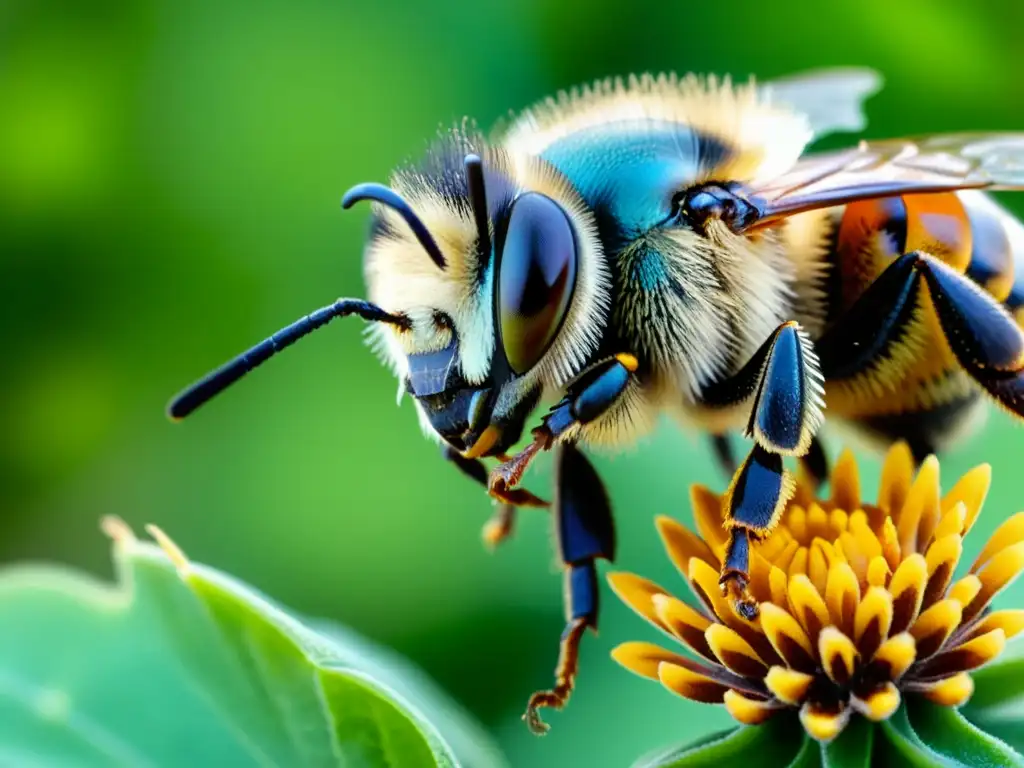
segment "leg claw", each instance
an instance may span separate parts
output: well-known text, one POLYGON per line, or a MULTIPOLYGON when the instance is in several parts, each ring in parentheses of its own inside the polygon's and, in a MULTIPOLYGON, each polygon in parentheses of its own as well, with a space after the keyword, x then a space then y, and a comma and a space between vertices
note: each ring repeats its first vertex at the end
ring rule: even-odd
POLYGON ((747 575, 737 572, 730 572, 723 575, 720 581, 722 588, 723 595, 729 599, 736 614, 741 618, 748 621, 754 621, 759 615, 758 603, 749 590, 749 581, 747 575))

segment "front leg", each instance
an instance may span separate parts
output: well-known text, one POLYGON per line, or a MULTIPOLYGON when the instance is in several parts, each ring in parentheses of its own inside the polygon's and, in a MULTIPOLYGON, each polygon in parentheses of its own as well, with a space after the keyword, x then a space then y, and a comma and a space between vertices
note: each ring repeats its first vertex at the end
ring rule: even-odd
POLYGON ((540 427, 532 431, 533 441, 521 451, 494 469, 489 477, 489 493, 501 501, 511 501, 521 478, 538 453, 549 448, 572 427, 592 422, 604 414, 626 390, 638 364, 636 358, 628 354, 620 354, 595 364, 586 370, 567 386, 565 395, 545 416, 540 427))
POLYGON ((599 600, 596 559, 614 560, 615 550, 615 532, 610 504, 602 482, 591 464, 575 446, 569 443, 560 443, 555 462, 556 486, 554 506, 556 530, 560 557, 565 567, 564 598, 567 623, 560 639, 558 661, 555 672, 555 684, 552 689, 536 692, 530 698, 523 718, 534 734, 543 735, 549 728, 539 717, 539 709, 546 707, 561 709, 567 702, 573 690, 578 670, 579 646, 587 627, 596 632, 599 600))
MULTIPOLYGON (((514 526, 516 511, 519 507, 528 507, 545 508, 549 506, 547 502, 525 489, 517 488, 506 494, 506 499, 500 502, 491 517, 485 524, 482 530, 482 537, 486 545, 493 549, 511 535, 514 526)), ((488 485, 488 472, 483 462, 479 459, 465 457, 450 445, 444 444, 442 448, 442 457, 456 466, 463 474, 486 488, 488 485)))
POLYGON ((810 341, 794 321, 780 326, 737 374, 714 385, 702 397, 703 405, 715 407, 731 407, 753 396, 746 434, 755 440, 754 447, 733 478, 723 501, 728 537, 720 582, 739 615, 751 620, 757 616, 757 604, 748 591, 750 545, 770 535, 794 491, 794 481, 783 465, 783 456, 803 456, 809 451, 822 418, 822 380, 810 341))

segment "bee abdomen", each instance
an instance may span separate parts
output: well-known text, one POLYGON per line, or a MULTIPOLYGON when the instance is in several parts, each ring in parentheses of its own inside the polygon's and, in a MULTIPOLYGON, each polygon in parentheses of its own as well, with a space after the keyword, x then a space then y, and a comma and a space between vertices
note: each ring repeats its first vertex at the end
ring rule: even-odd
POLYGON ((861 201, 846 206, 841 215, 836 243, 837 281, 834 285, 835 309, 847 309, 892 260, 905 253, 919 251, 935 256, 956 270, 965 273, 1024 322, 1024 227, 983 193, 974 191, 922 194, 861 201))

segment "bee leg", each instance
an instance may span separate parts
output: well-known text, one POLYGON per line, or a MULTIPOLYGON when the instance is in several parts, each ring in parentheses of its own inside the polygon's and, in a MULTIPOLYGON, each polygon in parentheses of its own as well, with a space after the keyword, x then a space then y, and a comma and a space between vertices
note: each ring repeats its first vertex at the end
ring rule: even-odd
POLYGON ((811 440, 806 454, 800 457, 800 463, 808 478, 813 482, 815 487, 821 486, 828 477, 829 463, 820 439, 815 435, 811 440))
POLYGON ((731 442, 728 433, 710 435, 712 450, 715 458, 720 467, 730 476, 736 472, 737 466, 731 442))
POLYGON ((948 344, 960 366, 1000 404, 1020 417, 1024 417, 1024 333, 1005 309, 971 280, 934 257, 918 252, 911 252, 895 259, 833 327, 816 342, 823 373, 830 380, 854 377, 877 363, 890 345, 898 343, 900 333, 919 306, 922 290, 926 291, 948 344))
POLYGON ((566 567, 564 578, 564 596, 567 622, 561 638, 553 688, 536 692, 530 698, 523 718, 532 732, 542 736, 550 727, 540 719, 539 710, 546 707, 561 709, 567 702, 573 690, 578 670, 579 647, 586 629, 596 631, 599 603, 596 559, 613 560, 615 552, 615 532, 609 500, 601 480, 587 458, 573 444, 561 443, 558 448, 556 459, 556 490, 554 506, 557 537, 561 560, 566 567))
POLYGON ((500 500, 515 503, 510 494, 515 494, 516 487, 529 465, 540 451, 549 449, 559 437, 565 434, 570 428, 596 420, 608 410, 627 389, 630 379, 638 365, 636 358, 628 354, 620 354, 599 362, 588 368, 567 386, 565 395, 545 416, 540 427, 533 430, 533 441, 520 452, 498 466, 490 474, 488 486, 491 495, 500 500))
POLYGON ((758 615, 757 604, 748 590, 750 544, 769 536, 795 489, 792 477, 783 469, 783 456, 803 456, 808 452, 822 417, 822 397, 821 378, 810 342, 797 323, 788 322, 781 325, 737 374, 714 385, 701 395, 704 406, 729 407, 754 396, 746 433, 756 444, 733 478, 724 499, 725 526, 729 534, 720 582, 738 614, 750 620, 758 615))
POLYGON ((749 592, 749 561, 751 544, 767 538, 777 524, 794 490, 794 483, 789 473, 784 470, 782 456, 768 450, 757 443, 733 478, 723 500, 728 537, 720 581, 724 594, 729 598, 738 614, 749 621, 758 616, 757 602, 749 592))
MULTIPOLYGON (((482 537, 487 547, 494 548, 511 535, 514 525, 517 506, 546 508, 549 504, 525 489, 515 488, 508 493, 509 501, 502 501, 482 529, 482 537)), ((482 460, 465 458, 456 450, 447 444, 442 447, 442 457, 456 466, 465 475, 487 488, 488 482, 488 472, 482 460)))
POLYGON ((1024 332, 1002 305, 968 278, 934 257, 915 252, 915 269, 922 274, 945 338, 960 366, 1002 406, 1019 417, 1024 418, 1024 332))

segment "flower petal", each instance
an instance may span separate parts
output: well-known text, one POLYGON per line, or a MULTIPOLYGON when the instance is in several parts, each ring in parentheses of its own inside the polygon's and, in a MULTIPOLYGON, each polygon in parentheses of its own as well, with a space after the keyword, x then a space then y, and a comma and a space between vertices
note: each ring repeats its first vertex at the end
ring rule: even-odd
POLYGON ((820 592, 824 592, 826 587, 829 564, 835 558, 830 544, 820 537, 814 539, 809 549, 807 574, 815 588, 820 592))
POLYGON ((892 576, 888 589, 893 598, 893 619, 890 632, 898 633, 907 629, 917 617, 921 607, 928 574, 926 560, 923 555, 915 553, 903 561, 892 576))
POLYGON ((752 622, 738 616, 731 604, 723 595, 718 583, 719 573, 706 563, 693 557, 690 561, 690 571, 691 587, 695 595, 717 615, 723 623, 733 629, 756 650, 760 657, 770 664, 778 661, 778 657, 759 626, 760 619, 756 619, 752 622))
POLYGON ((926 679, 951 676, 956 673, 972 670, 982 666, 998 656, 1005 646, 1006 639, 1002 629, 997 628, 985 634, 975 638, 953 649, 941 652, 923 664, 915 675, 922 679, 926 679))
POLYGON ((769 691, 779 700, 789 705, 796 706, 802 703, 815 678, 811 675, 783 666, 775 665, 770 668, 764 681, 769 691))
POLYGON ((665 594, 666 590, 653 582, 628 572, 610 572, 607 576, 607 580, 613 591, 621 600, 639 615, 663 631, 672 634, 668 627, 659 619, 652 601, 653 596, 659 594, 665 594))
POLYGON ((982 464, 965 473, 955 484, 945 496, 942 501, 941 508, 943 512, 949 510, 958 502, 963 502, 966 509, 966 517, 962 533, 966 534, 973 526, 982 508, 991 483, 991 467, 987 464, 982 464))
MULTIPOLYGON (((932 520, 937 521, 940 507, 940 496, 939 479, 940 473, 938 459, 932 454, 923 462, 909 491, 905 502, 897 517, 897 527, 899 542, 904 555, 918 551, 918 535, 922 520, 932 520)), ((929 529, 934 531, 934 523, 929 529)))
POLYGON ((888 719, 899 707, 901 699, 899 691, 892 682, 887 682, 863 697, 851 696, 850 705, 870 721, 879 722, 888 719))
POLYGON ((691 506, 693 512, 694 520, 701 538, 717 553, 723 551, 726 541, 727 535, 723 525, 721 497, 702 485, 692 485, 690 494, 691 506))
POLYGON ((960 534, 952 534, 936 539, 929 547, 925 557, 927 566, 928 580, 922 602, 922 607, 926 608, 944 597, 962 553, 962 540, 960 534))
POLYGON ((831 680, 839 686, 843 686, 847 684, 855 671, 858 661, 857 651, 852 641, 836 627, 830 626, 822 630, 818 639, 818 648, 819 656, 823 669, 831 680))
POLYGON ((638 675, 656 680, 658 679, 658 667, 663 662, 678 664, 685 663, 686 658, 649 642, 632 641, 620 644, 612 650, 611 657, 622 666, 638 675))
POLYGON ((974 691, 974 681, 967 672, 962 672, 950 677, 926 683, 915 683, 909 689, 923 694, 926 698, 939 705, 951 707, 959 707, 968 701, 974 691))
POLYGON ((827 538, 834 541, 840 534, 848 529, 849 516, 847 510, 836 508, 829 513, 829 528, 830 534, 827 538))
POLYGON ((833 538, 830 534, 828 513, 817 503, 813 503, 807 509, 807 518, 808 534, 809 538, 812 542, 816 539, 829 540, 833 538))
POLYGON ((773 566, 771 570, 769 578, 770 590, 772 597, 772 602, 778 605, 782 605, 787 603, 787 597, 789 580, 784 571, 778 567, 773 566))
POLYGON ((893 515, 902 508, 911 485, 915 463, 911 450, 905 442, 899 442, 890 447, 885 457, 882 468, 878 498, 878 506, 889 515, 893 515))
POLYGON ((1024 541, 1024 512, 1019 512, 1003 522, 995 531, 989 539, 969 571, 975 573, 979 571, 997 554, 1003 550, 1024 541))
POLYGON ((946 536, 953 535, 961 536, 964 532, 964 529, 967 517, 967 510, 966 505, 961 501, 959 501, 949 509, 943 512, 933 536, 936 541, 946 536))
POLYGON ((790 538, 780 554, 773 558, 772 565, 778 568, 785 573, 787 573, 791 562, 801 547, 798 541, 794 538, 790 538))
POLYGON ((861 506, 861 490, 858 466, 853 452, 847 448, 842 451, 831 472, 831 483, 832 491, 831 502, 834 507, 849 511, 858 510, 861 506))
POLYGON ((677 639, 696 653, 713 662, 717 661, 706 641, 704 631, 713 623, 705 615, 675 597, 662 594, 657 594, 652 597, 652 605, 658 620, 677 639))
POLYGON ((777 712, 781 707, 779 703, 771 700, 764 700, 748 697, 735 690, 726 690, 724 697, 725 708, 734 719, 745 725, 757 725, 764 722, 777 712))
POLYGON ((965 635, 964 640, 969 640, 989 632, 997 628, 1002 629, 1007 640, 1012 638, 1024 630, 1024 610, 1018 609, 1006 609, 993 612, 984 617, 965 635))
POLYGON ((892 574, 888 563, 883 556, 878 556, 871 559, 868 565, 867 576, 867 582, 869 586, 887 587, 891 578, 892 574))
POLYGON ((897 569, 902 559, 902 552, 899 543, 898 533, 895 525, 891 517, 885 517, 880 537, 880 542, 882 546, 882 553, 890 569, 897 569))
POLYGON ((966 608, 964 614, 964 622, 969 621, 980 614, 997 594, 1012 583, 1024 569, 1024 540, 1001 551, 989 560, 982 570, 976 574, 981 582, 981 589, 975 597, 966 608))
POLYGON ((918 660, 924 660, 937 653, 960 624, 962 616, 962 606, 956 599, 946 599, 935 604, 923 612, 909 630, 916 641, 918 660))
POLYGON ((855 611, 860 600, 860 589, 857 577, 849 563, 837 562, 830 568, 826 586, 825 597, 833 623, 848 634, 852 633, 854 626, 855 611))
POLYGON ((858 649, 865 658, 871 658, 883 640, 888 637, 893 617, 893 597, 886 589, 878 587, 870 587, 856 609, 853 636, 858 649))
POLYGON ((982 582, 975 574, 968 574, 957 581, 947 590, 947 598, 955 600, 960 603, 962 607, 966 607, 971 604, 982 588, 982 582))
POLYGON ((722 594, 719 585, 719 572, 701 559, 692 558, 689 563, 689 578, 692 591, 714 616, 726 623, 738 618, 729 602, 722 594))
POLYGON ((760 679, 766 674, 768 667, 753 648, 735 631, 721 624, 711 624, 706 630, 705 634, 706 642, 720 663, 736 674, 747 678, 760 679))
POLYGON ((831 623, 828 609, 824 600, 817 589, 808 576, 801 574, 789 580, 788 601, 790 612, 801 624, 805 630, 812 645, 817 642, 818 635, 823 628, 831 623))
POLYGON ((788 572, 790 578, 800 574, 806 574, 809 554, 808 546, 800 546, 795 553, 793 558, 789 565, 788 572))
POLYGON ((704 675, 692 671, 684 667, 667 662, 662 662, 658 667, 657 674, 662 684, 671 691, 685 698, 704 703, 722 703, 726 692, 729 688, 704 675))
POLYGON ((805 508, 799 505, 791 504, 787 510, 784 517, 785 525, 790 531, 794 539, 798 541, 801 545, 805 545, 810 540, 808 532, 807 520, 807 516, 805 508))
POLYGON ((773 648, 789 666, 802 671, 813 672, 816 666, 813 649, 809 639, 801 626, 787 611, 771 603, 761 604, 760 620, 762 628, 773 648))
POLYGON ((809 702, 805 702, 801 708, 799 716, 804 729, 811 737, 820 742, 827 743, 836 738, 842 731, 849 721, 852 709, 843 705, 838 711, 828 711, 816 708, 809 702))
POLYGON ((879 647, 870 664, 877 668, 881 675, 893 682, 897 682, 906 672, 914 662, 916 658, 916 644, 912 635, 906 631, 892 636, 883 642, 879 647))
POLYGON ((682 575, 686 578, 690 558, 697 557, 707 562, 716 568, 720 567, 720 562, 706 542, 679 522, 665 515, 661 515, 655 518, 655 524, 663 544, 670 559, 682 575))

